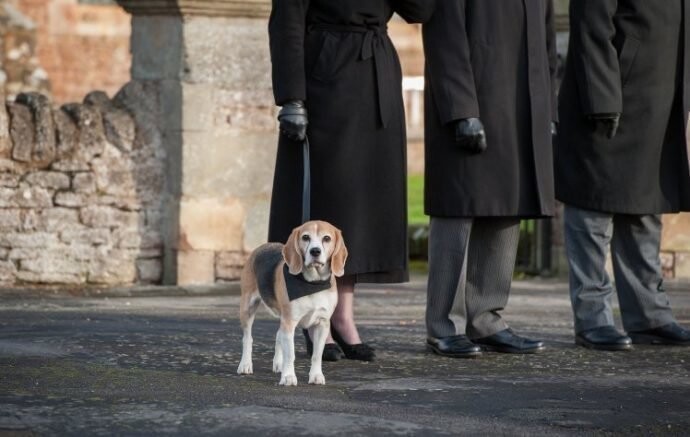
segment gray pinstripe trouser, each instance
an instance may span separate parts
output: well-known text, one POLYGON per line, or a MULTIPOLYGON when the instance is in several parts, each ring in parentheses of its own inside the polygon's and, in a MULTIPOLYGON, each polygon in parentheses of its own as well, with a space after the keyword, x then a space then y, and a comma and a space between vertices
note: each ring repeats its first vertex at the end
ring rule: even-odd
POLYGON ((566 205, 565 210, 565 235, 566 249, 570 270, 569 274, 571 299, 575 321, 575 333, 603 326, 614 326, 614 321, 611 303, 614 288, 605 269, 606 259, 610 244, 613 267, 623 326, 626 331, 641 331, 665 325, 674 321, 667 295, 662 288, 662 275, 659 255, 662 223, 659 215, 634 215, 612 214, 586 210, 566 205))
POLYGON ((499 313, 507 305, 515 261, 519 236, 519 218, 447 218, 431 217, 429 247, 429 277, 427 293, 426 323, 428 336, 443 337, 465 333, 471 338, 480 338, 492 335, 507 328, 499 313))

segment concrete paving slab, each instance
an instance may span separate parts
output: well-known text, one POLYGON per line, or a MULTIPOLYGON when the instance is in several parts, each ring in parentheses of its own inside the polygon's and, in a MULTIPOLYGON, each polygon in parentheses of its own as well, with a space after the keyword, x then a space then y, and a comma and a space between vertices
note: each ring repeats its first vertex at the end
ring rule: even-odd
MULTIPOLYGON (((424 312, 425 298, 423 277, 403 286, 370 286, 358 291, 356 312, 363 337, 377 347, 378 361, 323 363, 327 386, 307 386, 309 362, 301 336, 296 337, 298 387, 278 387, 279 376, 271 371, 274 338, 278 323, 265 311, 260 311, 254 330, 254 375, 240 377, 235 373, 241 353, 241 334, 237 317, 239 298, 236 293, 211 293, 174 295, 135 293, 96 297, 77 293, 4 293, 0 299, 0 435, 462 435, 688 435, 690 428, 690 348, 640 346, 626 353, 595 352, 574 346, 566 284, 555 281, 516 282, 505 317, 518 332, 545 339, 549 350, 542 354, 521 356, 487 353, 475 360, 456 360, 435 356, 424 350, 424 312)), ((679 288, 670 293, 678 320, 690 325, 690 292, 679 288)))

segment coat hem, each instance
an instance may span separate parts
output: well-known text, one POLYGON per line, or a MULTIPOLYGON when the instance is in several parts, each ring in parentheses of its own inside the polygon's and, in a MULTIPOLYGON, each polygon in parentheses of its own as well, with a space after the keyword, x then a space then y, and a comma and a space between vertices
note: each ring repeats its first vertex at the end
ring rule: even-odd
POLYGON ((379 265, 373 266, 356 266, 348 269, 346 264, 345 276, 355 276, 355 283, 403 283, 409 281, 409 272, 408 263, 404 263, 396 266, 383 266, 379 265))
POLYGON ((544 219, 551 218, 555 215, 553 211, 547 211, 539 213, 474 213, 446 212, 432 213, 425 210, 425 214, 431 217, 450 218, 464 218, 468 219, 481 218, 514 218, 527 220, 532 219, 544 219))
POLYGON ((657 207, 647 208, 631 208, 629 203, 625 204, 612 204, 611 202, 597 201, 589 199, 574 198, 557 194, 556 199, 564 204, 582 209, 612 214, 639 215, 673 214, 677 213, 690 211, 690 209, 657 207))
POLYGON ((355 283, 359 284, 363 283, 386 284, 396 284, 409 282, 409 271, 406 269, 402 270, 395 270, 379 272, 371 272, 355 274, 355 283))

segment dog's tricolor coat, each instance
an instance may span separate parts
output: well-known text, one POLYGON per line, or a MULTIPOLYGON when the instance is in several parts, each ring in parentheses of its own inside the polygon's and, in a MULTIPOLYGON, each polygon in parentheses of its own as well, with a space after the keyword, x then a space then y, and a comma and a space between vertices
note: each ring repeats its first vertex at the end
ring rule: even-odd
POLYGON ((262 245, 252 253, 242 273, 242 294, 240 306, 240 318, 243 330, 243 353, 238 369, 239 374, 253 374, 251 329, 258 306, 262 302, 275 314, 280 317, 280 328, 277 333, 273 368, 274 372, 281 372, 280 385, 297 385, 294 369, 294 332, 297 326, 304 328, 314 327, 312 364, 309 376, 309 383, 324 384, 325 380, 321 367, 322 354, 330 325, 330 318, 337 303, 337 292, 335 276, 343 276, 347 252, 340 230, 324 221, 311 221, 293 230, 286 244, 270 243, 262 245))

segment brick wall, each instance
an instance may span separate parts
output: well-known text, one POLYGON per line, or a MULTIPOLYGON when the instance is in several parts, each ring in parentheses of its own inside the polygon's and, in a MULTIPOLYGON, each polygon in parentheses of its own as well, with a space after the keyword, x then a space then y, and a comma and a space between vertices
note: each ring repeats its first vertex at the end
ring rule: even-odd
POLYGON ((661 258, 664 275, 669 278, 681 278, 686 279, 690 278, 690 214, 685 213, 664 216, 661 249, 662 253, 661 258))
POLYGON ((131 31, 130 16, 117 6, 80 4, 77 0, 10 0, 20 11, 36 23, 37 27, 36 44, 36 53, 40 64, 47 73, 52 86, 52 97, 56 103, 78 101, 91 90, 100 89, 112 95, 128 81, 131 58, 129 51, 129 39, 131 31))
POLYGON ((12 98, 20 92, 37 91, 45 93, 49 91, 49 84, 46 72, 40 67, 40 63, 36 55, 36 29, 34 23, 18 11, 14 6, 4 3, 0 3, 0 94, 12 98))

